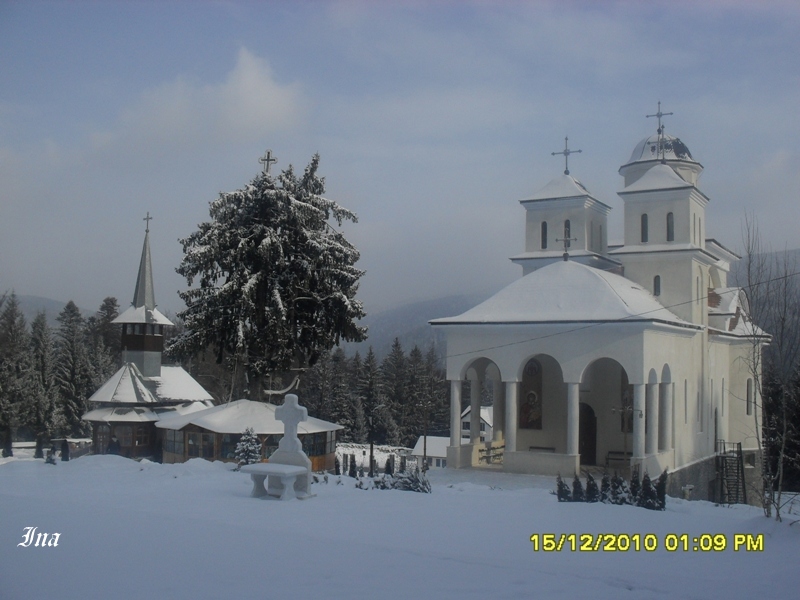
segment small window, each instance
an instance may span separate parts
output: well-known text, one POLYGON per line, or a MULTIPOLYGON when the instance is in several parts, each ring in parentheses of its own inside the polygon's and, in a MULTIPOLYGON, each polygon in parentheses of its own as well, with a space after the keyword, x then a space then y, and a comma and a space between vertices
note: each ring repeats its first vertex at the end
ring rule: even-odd
POLYGON ((648 216, 646 213, 641 215, 641 242, 646 244, 649 240, 648 225, 648 216))
POLYGON ((753 415, 753 380, 748 378, 747 382, 746 397, 746 411, 747 415, 753 415))
MULTIPOLYGON (((568 240, 571 236, 571 225, 570 220, 565 220, 564 225, 564 237, 568 240)), ((569 242, 566 243, 569 245, 569 242)))
POLYGON ((541 249, 547 249, 547 222, 543 221, 541 224, 541 249))
POLYGON ((150 443, 150 439, 149 432, 146 425, 138 425, 136 433, 136 446, 148 446, 150 443))
POLYGON ((462 430, 469 431, 470 429, 470 423, 469 421, 465 421, 463 422, 462 423, 462 430))
POLYGON ((654 296, 660 296, 661 292, 661 279, 659 275, 654 276, 653 286, 653 290, 654 296))
POLYGON ((667 238, 666 238, 668 242, 674 241, 674 216, 672 212, 667 213, 667 220, 666 224, 667 228, 667 233, 666 231, 667 238))
POLYGON ((133 441, 132 432, 132 426, 115 426, 115 434, 119 441, 121 447, 128 447, 132 446, 133 441))

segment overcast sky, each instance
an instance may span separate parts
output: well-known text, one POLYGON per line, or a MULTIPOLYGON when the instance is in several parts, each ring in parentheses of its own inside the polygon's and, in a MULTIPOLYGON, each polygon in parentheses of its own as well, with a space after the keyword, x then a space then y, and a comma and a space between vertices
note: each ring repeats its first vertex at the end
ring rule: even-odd
POLYGON ((268 147, 279 157, 275 168, 303 168, 317 151, 329 196, 357 213, 360 221, 346 232, 362 253, 359 265, 367 271, 358 295, 372 313, 412 300, 496 291, 522 273, 507 258, 524 250, 524 209, 518 204, 563 171, 563 158, 550 155, 563 148, 564 135, 581 154, 571 156, 570 170, 596 197, 614 208, 609 218, 611 239, 621 238, 620 165, 626 163, 636 143, 656 130, 654 119, 645 119, 662 100, 668 132, 681 138, 705 169, 698 186, 709 198, 707 234, 738 250, 744 212, 753 210, 776 248, 800 246, 800 27, 800 7, 792 2, 741 2, 91 2, 0 1, 0 290, 44 296, 96 310, 105 296, 116 296, 124 308, 132 299, 147 211, 152 215, 151 238, 157 304, 173 314, 183 307, 176 291, 187 286, 174 270, 183 256, 179 241, 208 218, 208 204, 221 192, 243 187, 261 170, 258 159, 268 147))

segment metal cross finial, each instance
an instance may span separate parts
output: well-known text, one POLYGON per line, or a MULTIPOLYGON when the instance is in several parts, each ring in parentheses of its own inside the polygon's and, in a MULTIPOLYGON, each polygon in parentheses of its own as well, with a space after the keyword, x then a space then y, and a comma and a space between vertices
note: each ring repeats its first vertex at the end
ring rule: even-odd
POLYGON ((147 215, 143 220, 147 221, 146 222, 146 233, 149 233, 149 221, 154 219, 149 215, 149 211, 148 210, 147 215))
POLYGON ((564 234, 564 238, 556 238, 556 242, 564 242, 564 249, 563 260, 568 261, 569 257, 568 250, 570 247, 570 241, 577 241, 578 238, 570 237, 570 231, 569 227, 565 225, 564 234))
POLYGON ((563 151, 559 152, 553 152, 550 154, 554 156, 557 155, 564 155, 565 159, 565 169, 564 174, 569 176, 568 162, 568 158, 570 154, 575 153, 581 153, 583 150, 570 150, 568 147, 568 137, 565 137, 565 147, 563 151))
POLYGON ((260 163, 264 164, 264 168, 263 173, 268 176, 270 173, 271 164, 279 162, 273 156, 271 150, 267 150, 264 156, 258 160, 260 163))
POLYGON ((662 162, 665 162, 665 157, 663 139, 665 127, 662 123, 661 120, 663 116, 669 116, 675 114, 671 112, 667 113, 663 113, 661 110, 661 103, 662 102, 658 101, 658 109, 657 113, 650 115, 646 115, 646 118, 656 117, 658 120, 658 127, 657 132, 659 136, 658 148, 661 155, 662 162))

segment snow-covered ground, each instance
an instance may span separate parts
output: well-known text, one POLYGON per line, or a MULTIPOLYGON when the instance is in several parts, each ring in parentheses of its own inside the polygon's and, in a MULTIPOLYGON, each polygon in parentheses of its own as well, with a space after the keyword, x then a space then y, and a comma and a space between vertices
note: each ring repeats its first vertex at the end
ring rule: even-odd
POLYGON ((440 470, 430 472, 433 494, 355 489, 353 479, 332 477, 311 486, 317 497, 291 502, 250 498, 250 477, 230 470, 232 466, 198 459, 175 465, 139 463, 116 456, 90 456, 53 466, 31 460, 9 460, 0 466, 0 596, 3 600, 115 598, 215 599, 224 598, 452 598, 463 599, 510 598, 667 598, 698 599, 793 598, 800 587, 800 525, 778 524, 750 506, 716 507, 711 504, 669 499, 666 512, 597 504, 559 504, 551 494, 552 478, 508 475, 497 472, 440 470), (530 538, 532 533, 602 533, 655 534, 661 547, 656 551, 600 552, 534 552, 530 538), (723 533, 731 547, 734 534, 763 534, 763 552, 663 551, 665 536, 672 533, 693 536, 723 533), (38 527, 38 532, 61 533, 57 548, 20 547, 25 527, 38 527))

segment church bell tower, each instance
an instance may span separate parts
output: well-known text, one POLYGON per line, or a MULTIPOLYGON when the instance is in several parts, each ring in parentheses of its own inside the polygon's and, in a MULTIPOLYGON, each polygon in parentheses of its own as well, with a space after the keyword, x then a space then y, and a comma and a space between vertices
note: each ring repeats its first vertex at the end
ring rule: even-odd
POLYGON ((148 213, 144 220, 147 224, 142 252, 133 300, 130 307, 112 322, 122 325, 122 345, 124 362, 135 364, 144 377, 160 377, 163 348, 164 328, 175 325, 156 308, 155 302, 149 239, 149 222, 151 218, 148 213))

